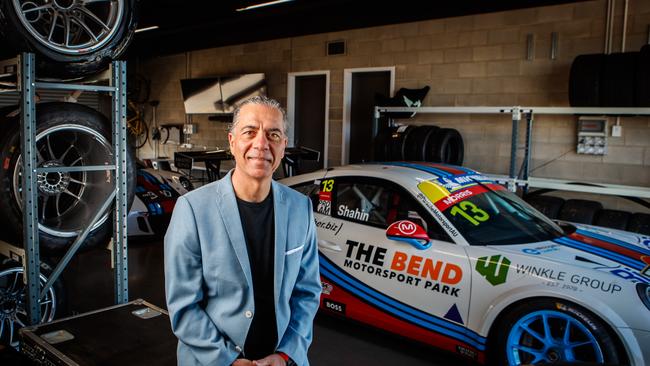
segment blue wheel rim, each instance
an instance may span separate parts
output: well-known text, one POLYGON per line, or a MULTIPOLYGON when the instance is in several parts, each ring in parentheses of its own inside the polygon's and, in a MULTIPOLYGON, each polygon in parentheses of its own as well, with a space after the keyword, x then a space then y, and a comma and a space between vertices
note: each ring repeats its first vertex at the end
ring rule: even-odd
POLYGON ((539 362, 555 362, 559 361, 604 363, 604 356, 600 346, 595 336, 588 328, 575 318, 562 312, 550 310, 540 310, 528 314, 519 319, 509 331, 506 346, 507 357, 509 365, 520 365, 524 363, 535 364, 539 362))

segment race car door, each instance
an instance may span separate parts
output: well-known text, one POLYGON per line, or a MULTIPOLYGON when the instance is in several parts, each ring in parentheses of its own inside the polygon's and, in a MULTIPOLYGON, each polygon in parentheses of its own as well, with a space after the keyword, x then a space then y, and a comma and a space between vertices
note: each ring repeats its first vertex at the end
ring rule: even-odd
POLYGON ((464 325, 468 314, 471 277, 469 263, 461 247, 457 246, 423 207, 403 188, 389 181, 377 178, 359 177, 338 177, 321 180, 316 206, 321 268, 324 290, 322 307, 328 310, 430 343, 435 342, 437 347, 446 341, 455 352, 458 339, 467 340, 464 325), (424 228, 433 241, 431 248, 420 250, 407 243, 388 239, 385 232, 390 223, 406 219, 415 222, 424 228), (442 338, 432 337, 432 333, 443 334, 442 338))

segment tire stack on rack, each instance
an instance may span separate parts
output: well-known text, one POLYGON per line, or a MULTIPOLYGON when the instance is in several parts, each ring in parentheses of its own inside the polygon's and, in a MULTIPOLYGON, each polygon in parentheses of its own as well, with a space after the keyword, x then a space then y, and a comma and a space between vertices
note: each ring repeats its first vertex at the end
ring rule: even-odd
MULTIPOLYGON (((124 52, 133 36, 137 21, 136 0, 89 1, 3 0, 0 5, 0 58, 13 58, 20 52, 36 53, 36 78, 58 83, 73 79, 77 80, 103 70, 124 52)), ((43 258, 57 258, 68 248, 114 188, 114 174, 106 171, 62 171, 37 174, 37 192, 31 192, 38 203, 39 240, 43 258)), ((41 103, 36 105, 35 125, 37 164, 39 168, 74 167, 114 164, 111 121, 94 109, 75 103, 41 103)), ((23 196, 28 193, 22 189, 21 139, 20 111, 18 105, 0 109, 0 219, 4 229, 0 231, 0 238, 22 248, 23 237, 23 196)), ((26 308, 22 264, 0 256, 0 289, 2 309, 0 313, 0 343, 17 346, 17 328, 28 323, 26 308)), ((41 301, 42 321, 48 321, 65 314, 65 297, 62 293, 62 285, 58 280, 41 301)), ((107 244, 113 230, 112 220, 113 212, 109 209, 95 225, 84 243, 84 248, 107 244)), ((127 148, 127 171, 128 203, 132 202, 135 185, 134 152, 127 148)), ((47 282, 51 267, 41 262, 41 287, 47 282)))
POLYGON ((457 130, 449 128, 442 128, 430 125, 421 126, 403 125, 404 126, 389 127, 379 132, 375 140, 375 161, 422 161, 442 163, 457 165, 462 165, 464 157, 464 145, 462 137, 457 130))
POLYGON ((577 199, 571 199, 565 200, 559 197, 536 194, 530 194, 524 198, 528 203, 548 217, 552 219, 556 219, 564 221, 593 225, 650 235, 650 214, 642 213, 632 213, 618 210, 604 209, 602 204, 596 201, 577 199))
POLYGON ((577 56, 573 61, 570 72, 569 89, 569 97, 570 105, 574 107, 650 107, 650 45, 644 45, 639 52, 614 53, 610 54, 593 54, 577 56))

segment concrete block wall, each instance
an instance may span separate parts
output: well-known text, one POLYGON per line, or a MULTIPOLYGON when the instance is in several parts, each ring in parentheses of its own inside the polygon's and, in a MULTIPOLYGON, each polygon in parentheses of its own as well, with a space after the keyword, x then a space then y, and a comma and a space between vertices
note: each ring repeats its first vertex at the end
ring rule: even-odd
MULTIPOLYGON (((210 121, 204 116, 184 116, 179 80, 185 78, 240 73, 264 72, 268 77, 268 94, 286 106, 288 72, 330 70, 329 151, 328 162, 330 166, 340 165, 343 106, 343 73, 346 68, 395 66, 396 88, 416 88, 428 85, 432 88, 423 104, 427 106, 568 106, 568 82, 571 63, 577 55, 604 52, 606 0, 560 5, 326 33, 196 51, 142 61, 140 70, 152 79, 152 99, 159 99, 158 123, 191 121, 198 125, 198 132, 191 141, 196 147, 209 149, 227 146, 226 127, 224 123, 210 121), (346 55, 326 56, 326 42, 345 39, 346 55), (559 40, 556 60, 550 60, 551 32, 558 32, 559 40), (534 58, 526 60, 526 39, 530 34, 534 40, 534 58)), ((609 137, 609 154, 603 157, 576 155, 576 118, 572 116, 537 116, 534 122, 532 171, 534 176, 645 186, 650 186, 650 118, 620 118, 624 136, 618 138, 609 137)), ((407 123, 422 124, 432 123, 458 129, 466 140, 466 165, 487 173, 507 174, 509 165, 511 124, 509 116, 475 115, 419 115, 407 123)), ((650 19, 650 0, 630 0, 625 50, 637 50, 647 42, 650 19)), ((618 52, 621 48, 622 2, 617 2, 613 51, 618 52)), ((140 152, 143 157, 151 154, 146 147, 140 152)), ((170 155, 174 147, 166 147, 170 155)))

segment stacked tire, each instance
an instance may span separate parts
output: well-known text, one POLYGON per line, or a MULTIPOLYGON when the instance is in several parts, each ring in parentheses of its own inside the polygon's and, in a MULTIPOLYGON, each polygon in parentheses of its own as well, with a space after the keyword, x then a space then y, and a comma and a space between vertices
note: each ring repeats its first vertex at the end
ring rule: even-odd
POLYGON ((95 73, 105 68, 110 62, 123 54, 134 35, 137 23, 137 0, 85 1, 4 0, 0 2, 0 39, 3 45, 0 56, 13 57, 18 53, 26 51, 37 53, 37 75, 61 78, 76 78, 95 73))
POLYGON ((574 107, 650 107, 650 45, 644 45, 639 52, 580 55, 575 58, 571 67, 569 85, 569 97, 570 105, 574 107))
POLYGON ((442 128, 435 126, 399 126, 383 129, 375 139, 375 161, 423 161, 458 165, 462 165, 464 157, 464 143, 461 135, 457 130, 449 128, 442 128))
POLYGON ((605 209, 600 202, 588 200, 574 199, 565 200, 559 197, 552 196, 531 194, 524 198, 529 204, 549 218, 554 219, 571 222, 604 227, 643 234, 650 235, 650 214, 640 213, 631 213, 619 210, 605 209))

